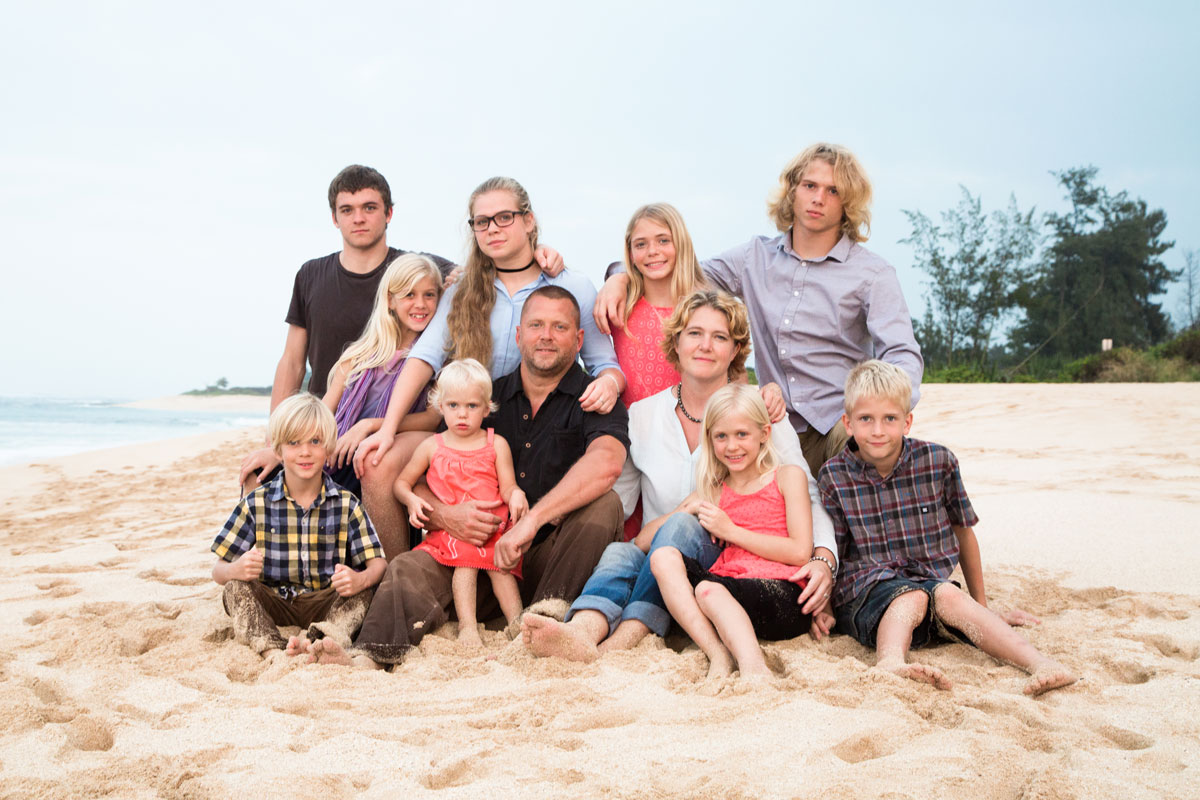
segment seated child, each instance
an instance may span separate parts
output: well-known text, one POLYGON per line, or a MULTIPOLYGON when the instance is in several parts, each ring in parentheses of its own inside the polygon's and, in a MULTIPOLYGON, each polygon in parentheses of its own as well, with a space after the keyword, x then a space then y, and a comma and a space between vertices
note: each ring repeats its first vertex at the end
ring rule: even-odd
POLYGON ((426 525, 432 506, 413 492, 413 486, 424 474, 430 490, 443 503, 456 504, 471 500, 494 504, 491 511, 501 518, 498 528, 481 548, 461 540, 446 531, 433 530, 416 549, 428 552, 439 564, 453 568, 452 593, 458 624, 459 641, 474 648, 482 644, 476 621, 476 585, 479 569, 485 570, 496 598, 507 621, 511 624, 523 609, 517 578, 521 576, 520 562, 511 571, 501 570, 494 563, 495 546, 501 535, 529 509, 525 494, 516 484, 512 454, 506 439, 480 427, 484 417, 498 408, 492 400, 491 376, 478 360, 468 358, 450 362, 442 370, 429 397, 429 405, 440 410, 447 430, 422 441, 394 484, 395 496, 408 507, 411 524, 418 529, 426 525))
POLYGON ((242 498, 211 547, 219 558, 212 571, 213 579, 225 587, 222 597, 226 612, 232 617, 236 639, 260 653, 285 648, 290 655, 306 651, 308 643, 330 635, 345 647, 361 624, 372 595, 370 588, 379 582, 387 565, 376 534, 357 499, 325 475, 323 470, 328 454, 336 444, 336 424, 332 412, 314 395, 300 393, 281 402, 269 418, 268 433, 274 452, 282 459, 283 471, 242 498), (276 625, 293 625, 308 629, 305 636, 285 641, 276 625))
POLYGON ((851 438, 845 450, 821 467, 818 480, 824 505, 833 519, 841 566, 833 597, 837 628, 877 651, 877 667, 948 690, 952 684, 939 669, 906 661, 910 647, 926 645, 940 638, 971 643, 995 658, 1015 665, 1033 675, 1023 690, 1030 696, 1071 684, 1077 679, 1067 668, 1045 656, 1008 625, 1037 620, 1016 611, 1006 620, 987 609, 979 547, 972 527, 978 521, 961 481, 957 460, 946 447, 906 437, 912 423, 910 379, 900 368, 874 359, 855 367, 846 378, 843 423, 851 438), (960 558, 969 596, 948 580, 960 558))
POLYGON ((744 679, 770 677, 757 637, 778 640, 796 637, 810 629, 810 616, 802 612, 799 600, 804 585, 789 580, 812 556, 812 522, 805 470, 791 465, 779 465, 779 456, 770 438, 771 426, 767 409, 756 388, 741 384, 729 384, 712 395, 706 406, 700 438, 702 455, 697 464, 696 489, 676 510, 694 514, 712 538, 726 546, 708 570, 672 546, 662 546, 650 553, 651 568, 671 615, 710 659, 708 679, 723 678, 737 668, 744 679))

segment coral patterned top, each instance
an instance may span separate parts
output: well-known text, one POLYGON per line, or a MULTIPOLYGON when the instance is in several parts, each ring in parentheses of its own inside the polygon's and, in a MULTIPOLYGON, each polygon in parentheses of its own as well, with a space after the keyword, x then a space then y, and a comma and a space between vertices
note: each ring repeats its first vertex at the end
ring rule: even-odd
MULTIPOLYGON (((718 505, 730 518, 735 525, 760 534, 787 537, 786 504, 775 479, 758 491, 747 495, 738 494, 723 484, 718 505)), ((737 545, 727 545, 709 570, 712 574, 737 578, 747 578, 788 580, 799 567, 769 560, 748 551, 737 545)))
MULTIPOLYGON (((416 549, 426 551, 439 563, 445 566, 495 570, 494 551, 497 540, 508 527, 508 509, 501 496, 498 483, 493 429, 487 428, 487 442, 478 449, 466 451, 453 449, 445 445, 442 434, 436 434, 437 446, 431 457, 426 479, 433 494, 443 503, 456 504, 471 500, 481 501, 500 500, 501 504, 491 511, 503 520, 496 531, 481 548, 459 540, 440 530, 430 531, 425 539, 416 549)), ((511 571, 515 577, 521 578, 521 569, 519 565, 511 571)))
POLYGON ((680 374, 668 363, 660 345, 663 325, 675 309, 671 307, 657 307, 652 305, 643 297, 636 302, 627 320, 625 328, 613 327, 612 338, 618 361, 627 381, 627 387, 620 400, 627 407, 637 401, 655 394, 680 381, 680 374))

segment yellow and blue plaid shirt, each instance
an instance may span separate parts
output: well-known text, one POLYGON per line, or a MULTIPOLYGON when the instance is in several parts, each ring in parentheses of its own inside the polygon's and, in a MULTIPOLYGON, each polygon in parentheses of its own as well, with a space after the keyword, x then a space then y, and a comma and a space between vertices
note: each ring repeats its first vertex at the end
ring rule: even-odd
POLYGON ((310 508, 304 509, 287 493, 282 469, 274 478, 242 498, 217 536, 211 549, 219 558, 231 562, 257 544, 263 551, 262 583, 273 588, 286 600, 303 593, 328 588, 336 564, 341 563, 360 571, 369 559, 384 557, 383 551, 373 527, 357 498, 326 476, 316 499, 310 508))

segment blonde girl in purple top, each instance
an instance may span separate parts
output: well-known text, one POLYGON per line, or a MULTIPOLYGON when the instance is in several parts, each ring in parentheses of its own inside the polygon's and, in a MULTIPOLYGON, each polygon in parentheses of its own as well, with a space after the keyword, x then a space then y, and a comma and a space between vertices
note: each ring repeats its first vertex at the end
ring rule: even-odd
MULTIPOLYGON (((357 494, 360 486, 350 461, 358 444, 381 426, 395 381, 412 346, 433 317, 442 293, 442 280, 434 261, 420 254, 410 253, 398 257, 387 267, 377 290, 373 310, 360 337, 349 345, 331 370, 323 402, 335 415, 337 426, 337 445, 328 457, 327 470, 337 483, 357 494)), ((405 422, 405 430, 432 430, 439 420, 436 411, 427 411, 423 392, 418 398, 405 422)))

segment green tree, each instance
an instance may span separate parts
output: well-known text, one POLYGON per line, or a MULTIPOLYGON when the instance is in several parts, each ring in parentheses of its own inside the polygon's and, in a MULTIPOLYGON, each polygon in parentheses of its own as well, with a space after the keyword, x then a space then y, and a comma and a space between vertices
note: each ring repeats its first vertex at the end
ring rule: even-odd
POLYGON ((973 197, 965 187, 960 187, 962 195, 957 206, 941 213, 941 225, 936 225, 920 211, 904 211, 913 230, 909 237, 901 241, 913 245, 916 266, 929 276, 925 293, 926 309, 922 320, 914 320, 914 328, 929 366, 984 365, 1007 316, 1016 308, 1019 291, 1030 278, 1035 257, 1043 240, 1042 224, 1033 209, 1021 213, 1013 196, 1005 210, 984 214, 980 197, 973 197))
POLYGON ((1162 209, 1149 210, 1142 199, 1130 199, 1125 191, 1111 195, 1105 187, 1096 185, 1097 167, 1087 166, 1053 173, 1065 190, 1070 209, 1065 213, 1047 215, 1053 241, 1033 281, 1018 294, 1027 318, 1013 333, 1012 344, 1036 354, 1076 358, 1098 351, 1102 339, 1111 338, 1116 346, 1145 347, 1163 341, 1170 332, 1169 318, 1152 298, 1162 295, 1177 275, 1166 267, 1158 257, 1174 244, 1159 239, 1168 221, 1162 209))
POLYGON ((1183 294, 1180 304, 1181 316, 1181 328, 1185 330, 1195 330, 1200 329, 1200 251, 1192 250, 1186 250, 1184 254, 1185 265, 1181 271, 1181 279, 1183 294))

